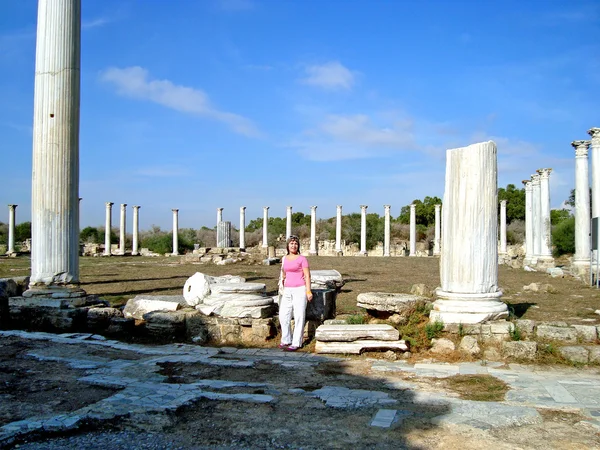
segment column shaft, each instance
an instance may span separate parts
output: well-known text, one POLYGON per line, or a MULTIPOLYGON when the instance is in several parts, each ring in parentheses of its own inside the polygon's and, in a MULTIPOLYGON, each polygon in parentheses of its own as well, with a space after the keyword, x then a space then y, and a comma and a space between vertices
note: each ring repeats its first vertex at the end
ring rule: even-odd
POLYGON ((113 202, 106 202, 105 230, 105 247, 104 256, 111 256, 111 238, 112 216, 112 208, 113 202))
POLYGON ((263 207, 263 239, 262 248, 268 248, 268 212, 269 208, 270 207, 267 206, 263 207))
POLYGON ((342 206, 337 204, 336 209, 336 251, 339 256, 342 251, 341 245, 342 223, 342 206))
POLYGON ((317 206, 311 206, 311 237, 309 254, 312 255, 317 255, 317 249, 316 226, 316 212, 317 206))
POLYGON ((132 255, 135 256, 139 255, 139 248, 138 250, 139 244, 139 210, 140 206, 133 206, 133 230, 132 251, 132 255))
MULTIPOLYGON (((588 130, 588 133, 591 137, 591 174, 592 178, 591 183, 591 199, 592 205, 591 218, 597 218, 600 222, 600 128, 595 127, 588 130)), ((595 265, 598 257, 598 251, 594 249, 592 257, 595 265)))
POLYGON ((434 256, 440 255, 441 250, 440 241, 440 233, 441 229, 440 222, 440 211, 441 205, 435 205, 435 224, 434 243, 434 247, 433 252, 434 256))
POLYGON ((9 207, 9 213, 8 236, 8 244, 7 255, 13 255, 16 253, 15 248, 15 212, 18 205, 10 204, 9 207))
POLYGON ((522 180, 525 187, 525 221, 526 233, 525 237, 526 253, 524 260, 524 264, 531 264, 534 257, 534 235, 533 212, 533 188, 531 180, 522 180))
POLYGON ((292 206, 287 206, 286 209, 286 240, 289 239, 292 234, 292 206))
POLYGON ((178 249, 178 209, 172 209, 173 217, 173 236, 172 255, 176 256, 177 255, 179 254, 178 249))
POLYGON ((245 212, 246 208, 247 207, 244 206, 240 207, 240 222, 239 237, 239 241, 240 239, 239 245, 241 249, 245 249, 245 212))
POLYGON ((506 209, 506 205, 507 201, 503 199, 500 203, 500 254, 506 255, 507 251, 507 236, 506 209))
POLYGON ((360 206, 361 210, 361 237, 360 254, 364 256, 368 255, 366 247, 366 227, 367 229, 366 220, 366 215, 368 206, 366 205, 362 205, 360 206))
POLYGON ((127 204, 121 204, 120 215, 120 232, 119 255, 125 255, 126 245, 126 208, 127 204))
POLYGON ((536 264, 538 259, 541 254, 542 225, 541 222, 541 203, 540 182, 539 175, 532 175, 532 207, 533 229, 533 254, 532 263, 536 264))
POLYGON ((383 257, 390 257, 390 226, 391 228, 390 219, 390 205, 384 205, 384 240, 383 257))
POLYGON ((552 252, 551 218, 550 213, 550 207, 549 176, 553 169, 547 168, 543 169, 539 169, 538 172, 540 176, 540 225, 541 229, 540 256, 544 259, 544 263, 547 264, 553 261, 552 252))
POLYGON ((575 247, 574 264, 579 265, 589 265, 590 261, 590 225, 589 180, 588 151, 591 141, 575 141, 571 144, 575 149, 576 154, 575 165, 575 181, 576 185, 575 192, 575 247))
POLYGON ((410 208, 410 247, 409 256, 416 256, 416 205, 411 203, 410 208))

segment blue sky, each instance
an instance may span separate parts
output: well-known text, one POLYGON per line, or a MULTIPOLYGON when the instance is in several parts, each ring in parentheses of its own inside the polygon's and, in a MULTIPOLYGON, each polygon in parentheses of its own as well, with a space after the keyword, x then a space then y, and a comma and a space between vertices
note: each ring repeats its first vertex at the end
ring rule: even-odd
MULTIPOLYGON (((105 201, 114 201, 113 226, 118 224, 119 204, 140 205, 140 227, 147 230, 153 224, 170 229, 173 208, 179 208, 180 227, 215 226, 217 207, 224 207, 223 218, 239 224, 239 206, 247 206, 247 221, 262 216, 262 206, 270 206, 270 215, 284 217, 286 204, 309 215, 311 205, 318 205, 318 218, 335 217, 337 203, 343 205, 344 213, 359 212, 361 203, 382 216, 384 204, 391 204, 394 217, 415 198, 444 195, 445 150, 491 139, 498 143, 499 186, 518 185, 538 168, 551 167, 551 207, 559 207, 574 186, 574 153, 570 141, 588 138, 587 129, 600 125, 600 4, 596 1, 530 1, 276 0, 83 0, 82 36, 80 167, 81 226, 104 224, 105 201)), ((37 1, 29 0, 0 1, 0 154, 3 163, 0 204, 18 203, 17 222, 30 220, 32 120, 37 1)))

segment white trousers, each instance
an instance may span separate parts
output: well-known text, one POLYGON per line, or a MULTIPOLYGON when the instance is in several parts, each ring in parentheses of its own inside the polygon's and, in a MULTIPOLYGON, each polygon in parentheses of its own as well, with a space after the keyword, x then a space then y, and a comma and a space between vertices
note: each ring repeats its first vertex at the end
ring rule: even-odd
POLYGON ((297 287, 285 287, 283 295, 280 301, 279 310, 279 318, 282 330, 281 343, 298 347, 302 347, 307 302, 306 289, 305 285, 297 287), (295 322, 294 327, 293 337, 292 339, 291 324, 292 314, 295 322))

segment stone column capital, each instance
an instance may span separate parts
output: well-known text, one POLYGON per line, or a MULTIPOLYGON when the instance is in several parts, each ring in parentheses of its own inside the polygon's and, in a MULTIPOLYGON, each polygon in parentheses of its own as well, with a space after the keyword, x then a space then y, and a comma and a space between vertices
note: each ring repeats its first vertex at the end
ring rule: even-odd
POLYGON ((384 210, 389 211, 391 207, 391 205, 384 205, 384 210))
POLYGON ((110 208, 115 204, 112 202, 106 202, 105 205, 106 203, 106 208, 110 208))
POLYGON ((240 208, 240 212, 245 211, 246 210, 246 206, 241 206, 240 208))
POLYGON ((217 209, 218 212, 222 212, 224 208, 222 207, 218 208, 217 209))
POLYGON ((507 203, 507 200, 501 200, 500 202, 501 206, 505 207, 507 203))
POLYGON ((178 209, 172 209, 173 214, 174 213, 176 213, 180 210, 178 209))
POLYGON ((592 137, 592 145, 597 144, 595 145, 600 145, 600 128, 596 127, 594 127, 588 130, 588 134, 592 137))
POLYGON ((588 151, 591 144, 591 140, 576 140, 578 141, 573 141, 571 144, 575 149, 576 158, 586 158, 588 155, 588 151))
POLYGON ((535 174, 531 175, 531 182, 532 186, 539 185, 540 181, 540 175, 538 174, 535 174))
POLYGON ((412 209, 416 208, 416 204, 411 204, 410 207, 412 209))
POLYGON ((125 209, 127 206, 128 205, 124 203, 120 205, 121 209, 125 209))
POLYGON ((552 170, 552 168, 541 168, 543 169, 538 169, 537 171, 540 177, 540 180, 544 179, 548 179, 552 170))
POLYGON ((337 205, 336 208, 337 211, 341 211, 342 209, 342 205, 337 205))
POLYGON ((8 205, 9 209, 9 210, 14 211, 17 207, 19 205, 14 204, 10 204, 8 205))
POLYGON ((311 211, 311 212, 315 212, 317 208, 317 206, 312 206, 310 207, 311 211))
POLYGON ((131 207, 135 210, 136 210, 142 207, 138 205, 135 205, 131 207))
POLYGON ((268 211, 270 207, 268 206, 264 206, 263 209, 264 211, 268 211))
POLYGON ((360 205, 361 211, 365 211, 365 213, 368 207, 367 205, 360 205))

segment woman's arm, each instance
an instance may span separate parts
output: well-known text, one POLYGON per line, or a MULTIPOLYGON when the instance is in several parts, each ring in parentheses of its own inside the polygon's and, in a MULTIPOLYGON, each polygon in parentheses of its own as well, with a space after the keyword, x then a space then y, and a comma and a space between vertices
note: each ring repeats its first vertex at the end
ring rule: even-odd
POLYGON ((306 289, 307 299, 309 302, 313 300, 313 295, 311 289, 311 284, 310 269, 307 267, 303 267, 303 271, 306 289))

